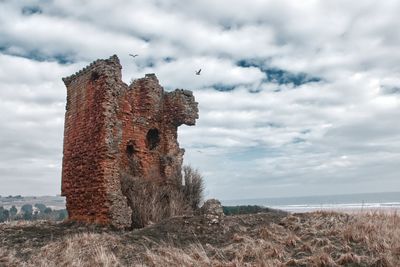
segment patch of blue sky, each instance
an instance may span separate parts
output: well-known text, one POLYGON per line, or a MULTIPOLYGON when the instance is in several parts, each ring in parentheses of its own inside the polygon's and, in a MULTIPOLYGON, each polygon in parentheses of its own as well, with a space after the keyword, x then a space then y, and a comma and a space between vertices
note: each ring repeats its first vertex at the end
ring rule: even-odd
POLYGON ((43 13, 43 10, 38 6, 24 6, 21 10, 21 11, 23 15, 28 15, 26 16, 30 15, 39 14, 43 13))
POLYGON ((291 142, 292 144, 305 143, 307 140, 303 138, 297 137, 296 137, 292 139, 291 142))
POLYGON ((230 91, 234 90, 236 86, 235 85, 223 84, 220 83, 212 85, 213 88, 218 91, 223 92, 230 91))
MULTIPOLYGON (((263 82, 269 82, 276 83, 280 85, 293 84, 294 87, 296 87, 307 83, 318 82, 322 81, 322 78, 311 75, 303 72, 295 73, 278 68, 269 66, 264 60, 264 62, 257 60, 239 60, 235 65, 246 68, 253 67, 259 68, 263 72, 264 72, 266 76, 263 82)), ((278 92, 281 90, 275 90, 278 92)))
POLYGON ((13 56, 21 57, 41 62, 46 61, 55 61, 60 64, 70 64, 75 62, 72 54, 62 54, 60 53, 51 55, 47 55, 37 50, 25 51, 22 49, 15 49, 15 46, 13 49, 9 49, 12 48, 6 44, 2 45, 0 45, 0 53, 13 56), (15 52, 15 51, 19 51, 20 52, 15 52))

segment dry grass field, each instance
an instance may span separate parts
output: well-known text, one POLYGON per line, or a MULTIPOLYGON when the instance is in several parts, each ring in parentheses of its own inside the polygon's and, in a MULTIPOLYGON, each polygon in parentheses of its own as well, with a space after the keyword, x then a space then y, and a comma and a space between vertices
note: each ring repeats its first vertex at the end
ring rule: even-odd
POLYGON ((139 230, 127 231, 118 231, 106 228, 63 223, 36 222, 32 223, 10 223, 0 225, 0 266, 400 266, 400 216, 395 213, 371 213, 347 214, 331 212, 319 212, 299 214, 270 213, 227 216, 217 222, 212 222, 201 216, 183 217, 172 218, 139 230))

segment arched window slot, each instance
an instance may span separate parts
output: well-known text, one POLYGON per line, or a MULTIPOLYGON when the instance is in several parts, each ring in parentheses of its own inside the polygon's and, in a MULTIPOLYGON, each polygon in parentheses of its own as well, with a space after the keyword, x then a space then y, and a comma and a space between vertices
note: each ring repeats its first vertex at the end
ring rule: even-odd
POLYGON ((135 150, 133 143, 133 142, 130 141, 130 143, 129 141, 126 147, 126 152, 128 156, 129 157, 130 157, 134 154, 135 150))
POLYGON ((157 148, 159 144, 160 141, 159 132, 157 129, 150 129, 147 134, 146 138, 147 142, 147 146, 149 150, 153 150, 157 148))

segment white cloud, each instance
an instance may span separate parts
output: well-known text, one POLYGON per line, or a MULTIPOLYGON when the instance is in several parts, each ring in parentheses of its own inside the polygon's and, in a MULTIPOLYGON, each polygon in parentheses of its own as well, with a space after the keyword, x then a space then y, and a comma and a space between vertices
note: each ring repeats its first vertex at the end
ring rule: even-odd
POLYGON ((235 66, 230 60, 211 58, 183 58, 170 63, 160 65, 150 69, 146 68, 144 72, 154 71, 163 85, 172 88, 185 87, 189 89, 193 89, 207 87, 217 84, 229 86, 246 85, 251 85, 253 86, 259 84, 265 76, 258 68, 243 68, 235 66), (194 76, 195 72, 202 67, 201 76, 198 77, 194 76))
POLYGON ((195 0, 188 4, 179 0, 163 1, 4 1, 0 2, 0 112, 1 133, 0 194, 59 194, 65 90, 60 77, 70 75, 95 59, 118 54, 123 66, 123 78, 126 82, 150 72, 155 72, 166 89, 185 88, 193 90, 200 107, 200 118, 196 127, 184 127, 178 131, 180 143, 186 150, 185 161, 200 168, 206 179, 209 196, 232 198, 344 193, 392 190, 400 186, 397 180, 400 142, 398 121, 400 110, 400 55, 398 51, 400 36, 397 32, 400 19, 397 13, 400 3, 394 0, 353 2, 345 1, 269 1, 195 0), (294 79, 295 74, 304 73, 321 81, 300 84, 267 80, 270 69, 283 71, 286 79, 294 79), (199 77, 193 74, 200 67, 203 71, 199 77), (129 53, 140 54, 134 60, 129 53), (231 91, 219 92, 214 87, 231 91))

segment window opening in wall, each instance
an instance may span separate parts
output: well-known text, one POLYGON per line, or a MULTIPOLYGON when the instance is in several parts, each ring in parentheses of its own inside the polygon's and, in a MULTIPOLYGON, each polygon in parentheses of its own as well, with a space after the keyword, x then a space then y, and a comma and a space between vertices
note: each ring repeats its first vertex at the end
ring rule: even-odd
POLYGON ((129 142, 126 147, 126 152, 129 157, 131 157, 134 153, 135 151, 134 146, 132 142, 129 142))
POLYGON ((158 146, 160 141, 159 132, 157 129, 150 129, 147 134, 146 138, 147 142, 147 146, 149 150, 154 150, 158 146))

